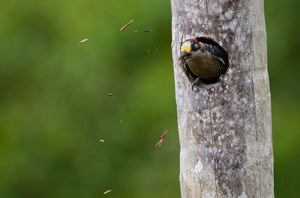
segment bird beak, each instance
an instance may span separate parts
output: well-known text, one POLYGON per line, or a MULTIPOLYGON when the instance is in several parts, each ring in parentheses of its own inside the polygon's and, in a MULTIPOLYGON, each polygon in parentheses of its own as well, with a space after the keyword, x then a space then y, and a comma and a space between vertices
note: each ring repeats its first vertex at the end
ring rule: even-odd
POLYGON ((191 46, 190 42, 186 42, 184 43, 183 43, 180 49, 181 53, 191 53, 191 46))
POLYGON ((180 49, 181 53, 179 60, 181 61, 185 61, 191 54, 191 47, 190 43, 185 42, 185 44, 184 42, 180 49))
POLYGON ((180 51, 183 52, 190 53, 191 51, 191 45, 186 43, 184 43, 181 47, 180 51))

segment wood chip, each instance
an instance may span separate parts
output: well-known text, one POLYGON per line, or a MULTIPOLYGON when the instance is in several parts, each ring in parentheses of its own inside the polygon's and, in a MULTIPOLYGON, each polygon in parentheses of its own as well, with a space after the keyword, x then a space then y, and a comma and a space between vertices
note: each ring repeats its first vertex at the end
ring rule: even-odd
POLYGON ((84 39, 80 41, 79 44, 82 44, 88 41, 88 39, 84 39))
POLYGON ((130 21, 120 28, 120 31, 122 31, 130 25, 134 20, 130 20, 130 21))
POLYGON ((104 195, 109 193, 113 191, 110 189, 108 190, 107 190, 103 193, 104 195))
POLYGON ((146 29, 144 30, 142 31, 144 32, 150 32, 150 30, 146 29))
POLYGON ((159 141, 156 143, 155 147, 160 147, 163 143, 164 141, 167 137, 168 130, 166 129, 162 134, 159 141))
POLYGON ((113 96, 114 95, 110 92, 106 94, 109 96, 113 96))
POLYGON ((103 143, 104 143, 104 140, 102 139, 98 140, 103 143))

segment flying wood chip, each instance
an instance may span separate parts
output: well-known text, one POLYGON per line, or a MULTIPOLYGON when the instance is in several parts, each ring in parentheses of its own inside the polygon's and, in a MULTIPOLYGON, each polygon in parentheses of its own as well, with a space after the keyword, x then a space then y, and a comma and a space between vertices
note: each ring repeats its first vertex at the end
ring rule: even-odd
POLYGON ((156 143, 155 147, 160 147, 163 143, 166 138, 167 138, 167 134, 168 130, 166 129, 161 136, 159 141, 156 143))
POLYGON ((80 41, 79 44, 82 44, 88 41, 88 39, 84 39, 80 41))
POLYGON ((130 21, 120 28, 120 31, 122 31, 130 25, 134 20, 130 20, 130 21))
POLYGON ((113 191, 109 189, 110 190, 107 190, 103 193, 104 195, 109 193, 113 191))

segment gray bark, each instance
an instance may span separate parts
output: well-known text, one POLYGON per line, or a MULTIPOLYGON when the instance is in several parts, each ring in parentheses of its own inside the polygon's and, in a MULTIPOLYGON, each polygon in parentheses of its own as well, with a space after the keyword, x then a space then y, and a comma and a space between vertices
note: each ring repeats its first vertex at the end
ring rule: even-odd
POLYGON ((188 198, 238 197, 240 198, 259 197, 263 198, 274 197, 273 186, 273 162, 270 95, 267 65, 266 37, 263 0, 171 0, 172 12, 172 46, 175 80, 179 135, 180 141, 180 175, 181 197, 188 198), (180 44, 183 40, 200 36, 205 36, 213 38, 227 50, 229 57, 229 68, 219 83, 199 87, 195 90, 191 90, 191 84, 179 65, 180 44))

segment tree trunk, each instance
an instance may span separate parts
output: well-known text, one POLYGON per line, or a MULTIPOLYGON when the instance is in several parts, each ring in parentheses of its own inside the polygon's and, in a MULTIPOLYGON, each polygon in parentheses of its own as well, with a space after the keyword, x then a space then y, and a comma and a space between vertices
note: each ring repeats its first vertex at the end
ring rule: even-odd
POLYGON ((236 197, 241 198, 258 197, 265 198, 274 197, 273 186, 273 159, 271 121, 271 108, 267 66, 266 34, 264 16, 263 0, 171 0, 172 12, 172 45, 175 79, 179 135, 181 148, 180 155, 180 170, 181 198, 191 198, 236 197), (183 40, 201 36, 211 37, 227 50, 229 58, 229 68, 225 74, 218 83, 202 86, 192 91, 191 84, 179 64, 180 45, 183 40))

